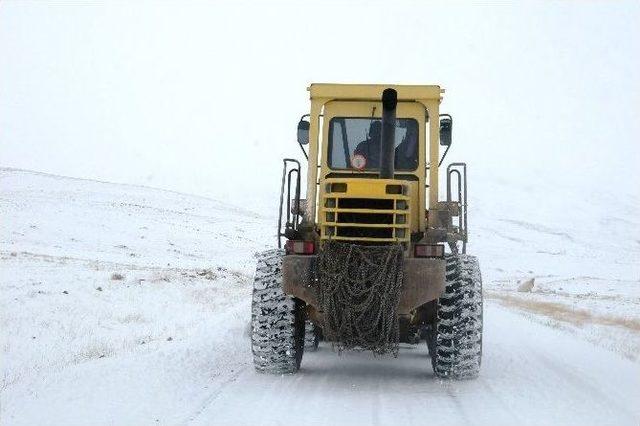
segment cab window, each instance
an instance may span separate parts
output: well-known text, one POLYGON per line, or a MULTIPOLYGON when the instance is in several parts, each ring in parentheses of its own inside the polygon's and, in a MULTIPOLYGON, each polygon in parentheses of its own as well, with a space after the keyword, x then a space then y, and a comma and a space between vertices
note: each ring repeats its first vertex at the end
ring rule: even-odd
MULTIPOLYGON (((329 167, 333 169, 370 170, 379 170, 381 120, 376 118, 344 117, 334 117, 329 121, 328 158, 329 167)), ((395 169, 401 171, 414 171, 418 165, 418 124, 416 120, 411 118, 398 118, 396 122, 395 141, 395 169)))

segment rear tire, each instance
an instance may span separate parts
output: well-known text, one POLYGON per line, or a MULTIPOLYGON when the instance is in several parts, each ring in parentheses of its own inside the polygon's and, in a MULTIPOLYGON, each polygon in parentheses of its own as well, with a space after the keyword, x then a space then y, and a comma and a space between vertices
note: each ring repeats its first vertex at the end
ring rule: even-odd
POLYGON ((435 375, 440 378, 469 379, 477 377, 480 369, 482 350, 482 283, 479 265, 477 258, 469 255, 448 255, 446 259, 446 285, 445 290, 437 303, 436 321, 429 331, 428 341, 432 364, 435 375))
POLYGON ((305 316, 304 303, 300 300, 287 295, 282 290, 282 259, 285 251, 277 249, 264 252, 259 255, 255 273, 252 303, 252 332, 251 336, 254 365, 257 371, 277 374, 294 373, 299 369, 303 355, 305 334, 305 316))
POLYGON ((305 321, 305 340, 304 345, 305 351, 316 351, 318 348, 320 339, 320 335, 318 327, 316 327, 314 323, 309 320, 305 321))

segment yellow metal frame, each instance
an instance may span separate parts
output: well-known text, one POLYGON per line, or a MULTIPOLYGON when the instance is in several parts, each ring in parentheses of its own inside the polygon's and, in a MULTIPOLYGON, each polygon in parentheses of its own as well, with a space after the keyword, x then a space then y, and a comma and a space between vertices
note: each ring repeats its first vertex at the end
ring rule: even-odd
MULTIPOLYGON (((326 159, 328 150, 327 141, 329 120, 336 116, 371 116, 372 107, 376 107, 374 117, 380 117, 382 106, 380 101, 383 89, 394 88, 398 95, 397 117, 402 118, 415 118, 420 126, 419 162, 418 169, 412 172, 398 171, 397 174, 413 174, 417 176, 417 181, 400 181, 409 187, 409 192, 406 196, 410 205, 410 227, 412 232, 425 231, 425 210, 438 202, 439 117, 439 106, 443 90, 438 86, 392 85, 312 84, 309 88, 311 103, 310 113, 309 164, 307 179, 307 191, 306 218, 313 218, 315 223, 327 222, 323 219, 324 205, 316 208, 318 200, 322 201, 326 194, 324 184, 332 180, 326 177, 333 172, 328 166, 326 159), (426 149, 425 118, 429 116, 429 150, 426 149), (429 167, 427 197, 423 197, 426 177, 427 152, 429 167), (320 185, 320 193, 316 190, 320 185)), ((387 184, 380 179, 349 179, 345 177, 334 181, 347 182, 355 192, 372 196, 387 184)), ((399 196, 384 193, 375 195, 380 198, 387 195, 392 198, 399 196)), ((357 174, 361 172, 354 171, 346 173, 357 174)), ((399 180, 389 180, 397 184, 399 180)))

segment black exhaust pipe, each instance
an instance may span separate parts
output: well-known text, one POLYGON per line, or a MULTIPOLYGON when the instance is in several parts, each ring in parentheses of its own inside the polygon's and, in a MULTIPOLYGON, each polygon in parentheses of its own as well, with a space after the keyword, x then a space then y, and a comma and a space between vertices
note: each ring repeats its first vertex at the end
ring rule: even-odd
POLYGON ((397 104, 397 93, 395 89, 387 88, 382 92, 382 102, 383 106, 382 113, 380 153, 380 166, 379 177, 382 179, 393 179, 394 175, 395 151, 396 108, 397 104))

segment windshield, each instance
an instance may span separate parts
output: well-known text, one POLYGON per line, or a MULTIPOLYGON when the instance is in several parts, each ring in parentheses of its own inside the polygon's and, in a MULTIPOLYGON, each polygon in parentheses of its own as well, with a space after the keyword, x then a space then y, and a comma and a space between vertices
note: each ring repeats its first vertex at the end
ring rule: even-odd
MULTIPOLYGON (((330 120, 329 131, 329 145, 328 158, 329 166, 333 169, 355 169, 351 161, 356 157, 354 163, 359 170, 374 170, 379 169, 381 120, 370 118, 335 117, 330 120)), ((418 125, 416 119, 400 118, 396 120, 395 143, 395 170, 414 171, 418 165, 418 125)))

